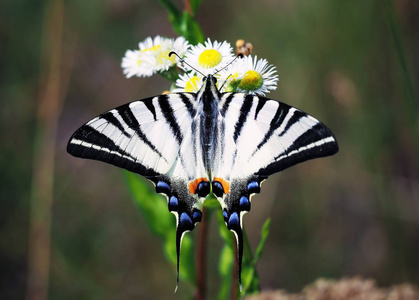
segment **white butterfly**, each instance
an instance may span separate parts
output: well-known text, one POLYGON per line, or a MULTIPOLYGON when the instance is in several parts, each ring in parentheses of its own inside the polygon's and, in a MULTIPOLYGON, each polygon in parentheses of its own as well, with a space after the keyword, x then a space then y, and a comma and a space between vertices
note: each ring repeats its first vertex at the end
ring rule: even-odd
POLYGON ((301 111, 284 103, 253 95, 238 93, 220 93, 216 86, 216 78, 212 75, 207 75, 198 93, 176 93, 158 96, 128 103, 96 117, 75 132, 68 143, 67 151, 77 157, 93 159, 106 162, 144 176, 155 184, 156 192, 166 196, 169 209, 176 217, 177 223, 176 245, 177 253, 177 284, 179 279, 179 258, 182 238, 185 232, 193 230, 196 224, 201 221, 203 203, 211 190, 220 202, 227 228, 235 234, 238 252, 239 283, 243 250, 242 218, 244 214, 250 210, 252 195, 260 192, 261 183, 269 176, 293 165, 310 159, 332 155, 338 151, 338 145, 331 131, 321 122, 301 111))

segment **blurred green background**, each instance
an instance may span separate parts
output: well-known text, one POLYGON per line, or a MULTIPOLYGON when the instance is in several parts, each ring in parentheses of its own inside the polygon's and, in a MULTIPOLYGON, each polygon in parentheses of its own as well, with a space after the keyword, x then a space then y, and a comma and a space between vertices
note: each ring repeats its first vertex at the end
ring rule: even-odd
MULTIPOLYGON (((283 289, 297 291, 319 277, 338 278, 358 275, 376 280, 381 286, 404 282, 419 283, 419 107, 417 94, 419 70, 419 2, 414 0, 393 1, 389 0, 354 1, 344 0, 272 0, 244 1, 204 0, 196 17, 206 36, 213 40, 235 42, 239 37, 254 44, 254 53, 277 66, 280 79, 278 89, 269 96, 300 108, 320 119, 333 130, 339 142, 340 152, 334 157, 307 162, 273 176, 264 183, 261 195, 253 197, 252 211, 243 218, 251 244, 255 248, 264 220, 272 218, 270 234, 258 269, 263 289, 283 289)), ((183 299, 193 294, 192 286, 181 284, 177 294, 173 294, 176 273, 174 267, 165 259, 160 240, 150 233, 142 216, 128 191, 123 171, 102 163, 72 158, 65 150, 68 139, 79 126, 100 113, 127 102, 157 94, 169 88, 169 83, 160 77, 125 79, 119 64, 126 50, 136 48, 139 41, 149 36, 161 35, 175 37, 166 13, 157 1, 131 0, 54 0, 2 0, 0 4, 0 94, 1 106, 0 243, 0 299, 183 299), (46 279, 49 284, 46 291, 35 288, 46 279)), ((218 288, 217 264, 222 242, 214 219, 209 229, 208 270, 209 295, 218 288)), ((184 1, 174 1, 180 8, 184 1)))

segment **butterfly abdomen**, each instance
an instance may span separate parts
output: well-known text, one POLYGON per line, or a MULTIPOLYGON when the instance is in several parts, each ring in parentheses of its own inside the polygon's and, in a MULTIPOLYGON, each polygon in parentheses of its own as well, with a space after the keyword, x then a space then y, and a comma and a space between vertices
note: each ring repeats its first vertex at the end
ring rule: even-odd
POLYGON ((203 91, 198 98, 199 104, 198 108, 200 117, 200 140, 204 164, 208 174, 211 174, 211 170, 213 169, 213 163, 214 163, 218 137, 218 119, 219 111, 217 98, 218 96, 214 94, 212 89, 208 88, 203 91))

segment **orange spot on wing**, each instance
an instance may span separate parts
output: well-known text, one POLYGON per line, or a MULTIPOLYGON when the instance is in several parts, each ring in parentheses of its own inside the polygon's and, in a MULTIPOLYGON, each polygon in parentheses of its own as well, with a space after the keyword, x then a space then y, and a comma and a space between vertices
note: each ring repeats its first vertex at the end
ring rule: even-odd
POLYGON ((222 178, 214 177, 214 181, 216 181, 220 182, 223 187, 225 195, 226 193, 227 195, 230 191, 230 183, 226 180, 222 178))
POLYGON ((204 181, 208 181, 208 179, 206 178, 198 178, 194 180, 189 183, 188 187, 191 194, 195 194, 196 192, 196 190, 200 182, 204 181))

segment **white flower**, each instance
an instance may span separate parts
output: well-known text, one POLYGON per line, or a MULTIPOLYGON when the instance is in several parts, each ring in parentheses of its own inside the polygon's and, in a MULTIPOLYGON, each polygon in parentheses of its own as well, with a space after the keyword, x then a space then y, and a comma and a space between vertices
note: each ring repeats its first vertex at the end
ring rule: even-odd
POLYGON ((174 89, 173 92, 191 92, 195 93, 199 91, 199 90, 202 85, 202 78, 204 78, 200 75, 195 75, 194 73, 190 72, 179 76, 179 79, 176 80, 176 86, 179 88, 174 89))
POLYGON ((175 51, 180 57, 184 56, 189 47, 188 42, 182 37, 180 37, 175 40, 158 36, 153 39, 149 36, 143 41, 139 43, 139 50, 128 50, 126 53, 121 65, 124 73, 128 78, 135 75, 139 77, 143 77, 150 76, 157 72, 167 71, 171 67, 177 64, 179 60, 178 56, 172 55, 170 58, 168 55, 171 51, 175 51))
POLYGON ((155 40, 153 49, 151 51, 154 58, 154 67, 156 71, 167 71, 171 67, 175 65, 179 62, 179 58, 175 55, 169 56, 169 52, 173 51, 182 58, 188 49, 189 45, 187 41, 182 37, 178 37, 176 40, 170 39, 162 39, 158 45, 155 40))
MULTIPOLYGON (((188 64, 195 68, 198 71, 206 75, 214 73, 221 69, 229 63, 235 58, 232 53, 233 49, 229 43, 225 41, 221 43, 215 41, 213 42, 208 38, 204 45, 200 44, 194 46, 186 53, 185 60, 188 64)), ((189 72, 190 68, 186 65, 182 67, 189 72)))
POLYGON ((123 73, 129 78, 135 75, 139 77, 147 77, 152 76, 154 72, 153 65, 149 63, 149 58, 146 57, 145 53, 138 50, 127 50, 122 60, 121 66, 123 69, 123 73))
POLYGON ((221 78, 227 81, 226 84, 225 91, 242 92, 264 96, 270 90, 275 90, 278 78, 274 65, 269 65, 267 59, 261 59, 257 60, 257 56, 253 58, 249 55, 237 60, 230 66, 226 69, 222 71, 221 78))

